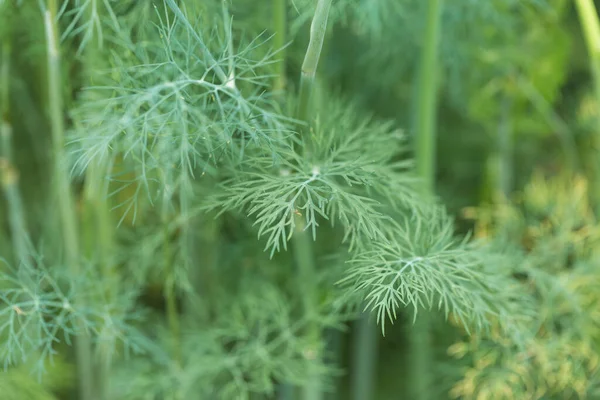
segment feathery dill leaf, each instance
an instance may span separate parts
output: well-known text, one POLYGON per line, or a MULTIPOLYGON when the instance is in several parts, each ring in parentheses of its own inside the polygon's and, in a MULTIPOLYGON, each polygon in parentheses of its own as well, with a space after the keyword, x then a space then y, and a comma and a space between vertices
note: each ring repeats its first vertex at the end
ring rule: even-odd
POLYGON ((286 133, 288 120, 280 115, 264 90, 270 76, 260 74, 260 69, 272 62, 272 52, 255 61, 251 56, 254 49, 264 45, 262 38, 256 38, 235 53, 229 47, 231 31, 226 31, 224 39, 200 23, 189 22, 180 10, 175 18, 166 13, 160 20, 154 38, 161 40, 142 45, 131 45, 122 49, 124 55, 113 52, 112 62, 115 67, 96 78, 106 84, 87 88, 92 96, 82 96, 79 107, 74 114, 84 129, 75 132, 71 145, 75 171, 84 170, 90 163, 111 160, 120 155, 128 166, 136 172, 134 179, 121 185, 121 191, 131 185, 136 188, 133 196, 123 206, 128 211, 135 207, 138 195, 144 191, 152 198, 168 189, 175 192, 189 190, 189 179, 212 171, 224 157, 238 163, 248 147, 262 145, 276 153, 286 133))
POLYGON ((28 269, 29 274, 26 278, 14 271, 7 263, 3 262, 0 277, 1 290, 0 295, 2 306, 0 310, 0 336, 5 344, 0 351, 0 355, 4 368, 32 360, 32 368, 40 377, 45 373, 48 360, 52 360, 57 354, 56 346, 63 342, 70 345, 72 337, 79 335, 84 330, 93 334, 95 340, 101 343, 113 353, 121 350, 138 352, 143 350, 138 344, 136 338, 141 336, 132 325, 142 317, 142 310, 133 308, 134 293, 124 292, 110 302, 103 298, 102 285, 98 285, 91 271, 76 277, 71 276, 64 271, 54 268, 48 271, 40 257, 36 257, 36 269, 28 269), (84 306, 78 306, 74 300, 83 298, 89 300, 84 306))
POLYGON ((295 227, 295 215, 299 213, 305 220, 305 224, 315 239, 320 221, 329 220, 331 224, 340 223, 352 250, 367 240, 387 241, 388 228, 394 224, 392 219, 385 214, 385 208, 390 205, 400 208, 420 208, 414 188, 415 180, 409 171, 412 162, 400 158, 405 151, 405 143, 403 134, 391 124, 359 116, 356 110, 349 104, 332 100, 331 104, 318 120, 312 133, 311 153, 301 157, 294 151, 283 153, 282 161, 274 167, 269 154, 249 157, 248 164, 252 167, 239 171, 233 171, 232 176, 223 183, 216 195, 210 196, 205 202, 205 209, 217 209, 223 212, 231 210, 241 211, 254 218, 259 237, 267 236, 266 250, 270 250, 271 256, 278 251, 286 249, 295 227))
POLYGON ((349 270, 340 283, 366 302, 365 308, 374 311, 385 335, 385 320, 395 321, 401 308, 412 307, 416 319, 420 308, 442 310, 445 315, 461 322, 467 331, 484 329, 492 319, 509 316, 507 302, 497 301, 509 287, 506 282, 484 265, 492 261, 494 254, 485 251, 476 243, 469 242, 467 238, 459 239, 454 234, 453 220, 437 205, 415 217, 403 219, 391 233, 391 241, 374 241, 351 257, 349 270))

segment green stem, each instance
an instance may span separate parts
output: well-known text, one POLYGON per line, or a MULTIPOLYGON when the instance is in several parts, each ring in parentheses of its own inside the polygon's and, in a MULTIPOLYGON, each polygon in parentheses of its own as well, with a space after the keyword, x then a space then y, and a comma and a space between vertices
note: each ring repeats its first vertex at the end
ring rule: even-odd
MULTIPOLYGON (((595 5, 593 0, 577 0, 575 1, 587 48, 589 55, 595 93, 596 106, 600 109, 600 23, 595 5)), ((593 183, 591 193, 592 200, 595 208, 597 218, 600 218, 600 157, 593 153, 593 183)), ((597 150, 600 146, 600 117, 597 118, 596 125, 597 130, 593 139, 593 148, 597 150)))
MULTIPOLYGON (((169 217, 167 196, 165 196, 162 215, 163 219, 164 232, 163 265, 166 272, 164 288, 164 297, 166 304, 166 313, 168 326, 172 340, 172 354, 175 364, 175 368, 180 370, 182 366, 182 355, 180 339, 180 327, 179 314, 177 308, 176 277, 171 242, 169 226, 169 217)), ((180 388, 176 388, 171 398, 179 400, 183 397, 180 392, 180 388)))
POLYGON ((379 334, 379 330, 376 324, 370 317, 370 313, 365 311, 355 323, 355 332, 356 336, 354 341, 353 358, 352 400, 369 400, 374 398, 377 357, 379 334))
MULTIPOLYGON (((434 191, 435 171, 435 154, 438 80, 439 48, 441 21, 442 0, 427 0, 426 25, 424 35, 424 46, 422 50, 419 83, 419 96, 416 115, 416 170, 422 181, 422 190, 424 195, 432 195, 434 191)), ((432 368, 432 352, 430 340, 431 331, 430 322, 431 315, 426 311, 420 311, 414 325, 409 331, 408 336, 410 346, 409 367, 410 371, 409 382, 409 399, 414 400, 431 400, 432 368)))
MULTIPOLYGON (((100 270, 102 278, 103 295, 109 303, 115 299, 120 289, 118 273, 115 269, 113 231, 114 227, 107 201, 109 191, 107 177, 111 171, 112 165, 106 161, 91 162, 85 173, 85 182, 83 192, 83 221, 81 227, 84 232, 85 250, 89 259, 93 261, 100 270)), ((108 388, 111 365, 111 349, 100 343, 97 349, 98 357, 96 363, 96 397, 101 400, 109 400, 108 388)), ((89 77, 93 76, 94 68, 101 60, 99 52, 101 44, 96 41, 91 41, 86 45, 83 69, 89 77)), ((91 12, 95 11, 90 8, 87 17, 92 18, 91 12)))
POLYGON ((420 64, 419 89, 419 96, 417 110, 416 145, 416 170, 423 184, 423 193, 430 194, 434 192, 435 164, 435 140, 437 109, 437 102, 438 80, 437 73, 442 0, 428 0, 427 10, 426 27, 420 64))
MULTIPOLYGON (((280 61, 275 64, 275 68, 273 82, 273 91, 282 100, 286 84, 286 51, 285 47, 286 43, 287 23, 287 0, 273 0, 272 6, 273 40, 273 46, 278 52, 280 61)), ((278 400, 290 400, 294 399, 294 387, 290 384, 286 382, 281 382, 278 386, 278 392, 277 394, 278 400)))
MULTIPOLYGON (((58 200, 58 212, 60 217, 65 260, 72 274, 77 277, 80 273, 80 253, 73 196, 71 192, 70 181, 66 163, 63 115, 64 116, 62 92, 61 75, 57 20, 57 5, 56 0, 48 0, 48 6, 44 14, 47 49, 48 97, 53 144, 55 193, 58 200)), ((80 400, 95 400, 94 377, 91 343, 89 337, 82 331, 75 342, 80 400)))
MULTIPOLYGON (((82 227, 84 232, 85 248, 89 256, 101 270, 102 284, 104 291, 104 295, 109 302, 114 299, 118 290, 118 278, 115 271, 112 256, 114 249, 112 237, 112 226, 108 208, 106 203, 107 191, 105 180, 108 168, 103 165, 91 163, 86 172, 84 189, 83 220, 82 227)), ((108 383, 111 364, 110 355, 111 349, 104 348, 103 344, 98 344, 98 358, 96 362, 96 398, 103 400, 108 400, 108 383)))
POLYGON ((309 122, 310 104, 315 78, 327 27, 327 21, 332 0, 319 0, 316 8, 314 17, 311 24, 309 43, 302 66, 300 85, 300 90, 298 107, 296 116, 298 120, 305 122, 309 122))
POLYGON ((286 0, 273 0, 273 29, 274 33, 273 44, 279 55, 281 61, 275 64, 275 75, 273 85, 273 91, 282 94, 285 88, 286 82, 286 51, 285 47, 286 43, 287 19, 287 4, 286 0))
MULTIPOLYGON (((312 119, 309 106, 318 64, 320 57, 326 31, 329 12, 332 0, 319 0, 316 7, 310 30, 310 39, 302 67, 299 98, 296 118, 306 124, 303 130, 303 136, 305 148, 310 145, 310 137, 307 137, 306 125, 310 125, 312 119)), ((296 231, 293 236, 293 252, 299 276, 299 281, 304 285, 302 295, 304 302, 305 313, 310 320, 316 315, 318 306, 318 292, 313 245, 310 233, 306 230, 305 219, 297 214, 296 219, 296 231)), ((302 388, 302 399, 307 400, 319 400, 323 397, 321 380, 317 371, 309 371, 310 382, 302 388)), ((310 323, 307 332, 308 336, 314 344, 306 353, 308 357, 314 357, 315 361, 323 357, 320 350, 321 334, 318 325, 310 323)))
POLYGON ((589 54, 592 73, 593 75, 596 98, 600 101, 600 23, 595 5, 593 0, 577 0, 575 1, 583 31, 584 37, 589 54))
MULTIPOLYGON (((298 279, 302 284, 302 295, 304 311, 309 320, 313 319, 317 311, 318 303, 318 290, 316 282, 316 271, 312 239, 309 232, 305 230, 305 223, 302 217, 296 216, 296 231, 293 236, 293 249, 294 257, 298 271, 298 279)), ((308 328, 306 333, 310 341, 311 345, 305 351, 306 357, 313 360, 318 360, 321 356, 320 351, 321 333, 317 324, 309 323, 308 328)), ((310 378, 309 383, 302 388, 302 399, 307 400, 318 400, 322 399, 322 385, 317 371, 309 371, 310 378)))

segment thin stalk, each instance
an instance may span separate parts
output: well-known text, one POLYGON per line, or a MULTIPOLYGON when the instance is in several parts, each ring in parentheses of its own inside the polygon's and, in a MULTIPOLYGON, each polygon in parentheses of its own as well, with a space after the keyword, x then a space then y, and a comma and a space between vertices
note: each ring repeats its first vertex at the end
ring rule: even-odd
MULTIPOLYGON (((105 161, 91 162, 86 172, 83 193, 83 220, 81 225, 85 242, 85 248, 89 259, 93 260, 101 273, 105 298, 110 302, 116 297, 119 290, 119 281, 118 274, 115 269, 113 232, 114 226, 107 201, 109 191, 107 177, 111 172, 112 164, 105 161)), ((97 348, 98 357, 96 363, 96 395, 99 400, 109 400, 108 396, 109 378, 111 366, 111 350, 100 343, 97 348)), ((85 48, 85 57, 83 63, 83 68, 89 76, 93 75, 94 67, 98 65, 100 58, 99 52, 101 44, 96 41, 90 41, 85 48)), ((88 11, 88 18, 92 18, 91 12, 96 12, 91 7, 88 11)))
MULTIPOLYGON (((80 275, 80 252, 73 196, 71 192, 70 181, 66 163, 65 151, 64 124, 63 120, 64 112, 63 107, 61 69, 61 61, 58 44, 57 7, 56 0, 48 0, 48 4, 44 14, 47 49, 48 98, 53 144, 55 194, 58 200, 58 212, 61 224, 65 261, 74 277, 80 275)), ((86 332, 81 332, 75 342, 80 400, 90 400, 95 399, 92 351, 89 337, 86 332)))
POLYGON ((273 45, 278 52, 281 61, 275 64, 273 87, 273 91, 279 94, 282 94, 286 85, 286 51, 285 47, 286 43, 287 19, 287 0, 273 0, 273 5, 272 9, 273 15, 273 28, 274 34, 273 41, 273 45))
MULTIPOLYGON (((321 53, 327 26, 327 21, 332 0, 319 0, 316 8, 314 17, 311 24, 309 45, 305 55, 301 74, 299 100, 296 116, 297 119, 309 125, 311 121, 310 108, 310 102, 315 80, 316 72, 321 53)), ((315 259, 311 235, 306 229, 305 221, 302 216, 296 215, 296 231, 293 236, 293 251, 298 273, 299 280, 303 286, 304 312, 311 318, 317 313, 318 299, 315 259)), ((321 380, 317 371, 309 371, 310 382, 302 388, 302 399, 307 400, 319 400, 323 397, 321 380)), ((307 350, 307 355, 316 359, 322 358, 319 345, 322 333, 317 325, 311 324, 307 333, 314 342, 314 347, 307 350)), ((306 137, 309 130, 304 127, 302 134, 306 147, 310 144, 310 137, 306 137)))
POLYGON ((353 352, 353 359, 352 400, 369 400, 374 398, 377 357, 379 334, 379 330, 376 324, 370 317, 369 311, 364 311, 355 323, 355 336, 353 352))
MULTIPOLYGON (((422 181, 422 193, 427 196, 432 195, 434 191, 435 163, 435 153, 438 79, 437 74, 441 21, 442 0, 427 0, 426 23, 424 35, 424 43, 421 56, 418 87, 419 87, 419 95, 416 114, 416 170, 422 181)), ((410 343, 409 372, 409 398, 413 400, 431 400, 432 369, 431 329, 430 324, 431 315, 427 311, 418 313, 414 324, 407 334, 410 343)))
MULTIPOLYGON (((593 0, 576 0, 575 2, 583 32, 590 60, 590 67, 592 72, 596 104, 599 110, 596 125, 596 129, 593 148, 597 149, 600 144, 600 45, 600 23, 597 11, 593 0)), ((596 218, 600 217, 600 157, 593 153, 593 184, 591 194, 596 213, 596 218)))
MULTIPOLYGON (((173 341, 171 350, 176 369, 181 369, 182 365, 182 355, 180 337, 180 327, 179 314, 177 308, 176 280, 171 240, 170 236, 169 223, 168 197, 166 194, 163 201, 163 207, 162 214, 164 231, 163 254, 163 267, 166 272, 164 288, 164 297, 166 305, 166 314, 170 335, 173 341)), ((183 398, 178 387, 172 395, 171 399, 179 400, 183 398)))
MULTIPOLYGON (((277 95, 280 100, 283 100, 283 96, 286 84, 286 51, 285 47, 286 43, 287 23, 287 0, 272 0, 272 27, 274 36, 273 39, 273 46, 278 52, 280 60, 274 67, 275 68, 273 82, 273 92, 277 95)), ((293 400, 295 395, 294 388, 290 383, 282 382, 278 384, 277 396, 278 400, 293 400)))

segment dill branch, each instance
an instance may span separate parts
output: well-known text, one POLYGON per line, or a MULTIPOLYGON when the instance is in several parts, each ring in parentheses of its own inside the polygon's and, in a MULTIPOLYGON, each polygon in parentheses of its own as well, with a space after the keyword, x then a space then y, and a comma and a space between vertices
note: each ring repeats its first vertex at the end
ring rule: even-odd
POLYGON ((398 224, 393 234, 393 240, 386 242, 372 241, 368 247, 354 255, 349 262, 351 268, 339 283, 366 301, 366 308, 377 313, 377 319, 385 335, 385 323, 387 319, 393 322, 397 317, 398 310, 405 307, 415 308, 415 319, 419 308, 443 310, 445 315, 461 322, 468 332, 472 325, 479 329, 485 328, 492 319, 508 319, 502 322, 510 325, 511 304, 508 298, 510 284, 498 274, 492 273, 484 264, 491 262, 491 254, 480 250, 466 239, 457 239, 453 234, 453 223, 441 208, 436 208, 398 224))
POLYGON ((91 333, 96 341, 101 342, 111 358, 119 347, 128 351, 140 352, 144 351, 137 341, 140 335, 132 325, 142 317, 141 310, 134 310, 135 291, 124 292, 109 301, 105 296, 106 291, 98 284, 98 280, 90 276, 89 272, 76 278, 64 272, 52 275, 41 264, 34 270, 28 270, 30 276, 24 279, 5 264, 0 275, 0 336, 4 344, 0 352, 0 356, 5 368, 36 358, 33 368, 40 378, 45 371, 47 359, 51 361, 57 353, 55 347, 62 341, 71 345, 71 338, 83 333, 91 333), (78 307, 76 300, 86 299, 85 305, 78 307))
POLYGON ((137 187, 134 197, 126 205, 128 209, 133 207, 142 189, 152 198, 157 190, 159 196, 165 190, 173 192, 188 191, 192 179, 218 166, 223 157, 235 163, 243 159, 245 150, 252 146, 264 146, 276 154, 288 133, 286 126, 292 122, 278 113, 274 102, 263 92, 269 83, 270 75, 261 75, 260 70, 274 61, 271 51, 257 60, 252 58, 254 51, 266 44, 259 36, 235 53, 229 47, 231 37, 221 40, 216 36, 211 37, 209 49, 201 36, 202 28, 196 29, 180 12, 177 19, 161 18, 156 34, 159 42, 146 45, 125 45, 125 55, 113 54, 112 62, 115 67, 96 77, 106 84, 87 88, 80 100, 80 106, 73 114, 82 129, 76 130, 70 142, 73 169, 78 172, 85 170, 90 163, 110 161, 120 155, 135 173, 135 180, 123 183, 137 187), (214 48, 212 57, 201 55, 214 48), (228 71, 227 79, 223 80, 220 71, 228 71))
POLYGON ((304 218, 305 226, 315 239, 318 226, 322 220, 329 220, 332 225, 340 223, 351 250, 371 241, 388 242, 394 221, 385 211, 390 204, 398 209, 419 209, 423 203, 419 204, 416 193, 413 188, 415 181, 409 172, 410 162, 395 159, 404 149, 404 140, 402 134, 388 123, 382 123, 354 116, 354 110, 332 105, 327 121, 315 125, 311 156, 301 157, 292 151, 281 153, 282 161, 274 167, 270 155, 250 157, 247 164, 253 167, 246 170, 232 172, 232 176, 220 185, 220 190, 205 201, 203 207, 208 210, 218 209, 222 212, 233 210, 243 211, 255 219, 259 237, 267 236, 266 250, 270 250, 272 257, 275 252, 287 249, 287 244, 294 232, 296 214, 304 218))

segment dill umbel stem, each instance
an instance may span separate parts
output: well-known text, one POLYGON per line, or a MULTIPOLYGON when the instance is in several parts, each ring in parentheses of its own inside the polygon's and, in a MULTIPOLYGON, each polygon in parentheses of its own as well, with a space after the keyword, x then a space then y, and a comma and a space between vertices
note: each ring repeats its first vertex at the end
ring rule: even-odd
MULTIPOLYGON (((595 4, 593 0, 577 0, 575 1, 588 52, 593 80, 597 108, 600 107, 600 22, 595 4)), ((592 201, 595 205, 596 217, 600 219, 600 157, 593 153, 594 177, 593 181, 594 183, 591 192, 592 201)), ((600 133, 596 133, 594 140, 596 150, 600 145, 600 133)), ((600 118, 597 119, 597 127, 600 126, 600 118)))
MULTIPOLYGON (((99 267, 104 281, 102 285, 105 289, 104 293, 107 299, 113 299, 116 294, 118 278, 113 268, 113 261, 111 257, 113 253, 113 245, 111 231, 111 221, 106 203, 107 191, 104 183, 107 167, 92 162, 86 171, 84 191, 83 220, 82 227, 84 231, 85 247, 91 259, 93 259, 99 267)), ((98 346, 99 355, 96 365, 96 398, 102 400, 108 400, 108 378, 111 364, 109 354, 101 342, 98 346)))
MULTIPOLYGON (((167 321, 172 340, 172 344, 171 353, 176 366, 180 368, 182 364, 182 356, 180 336, 180 326, 179 315, 177 307, 176 288, 174 263, 170 237, 170 231, 168 227, 169 216, 166 195, 165 197, 162 214, 164 229, 163 267, 166 274, 164 288, 164 297, 166 305, 166 313, 167 321)), ((177 388, 171 398, 175 400, 181 400, 180 388, 177 388)))
POLYGON ((273 87, 273 91, 282 94, 285 88, 286 82, 286 63, 286 51, 285 47, 286 43, 287 17, 287 0, 273 0, 273 6, 272 10, 273 14, 273 30, 274 36, 273 41, 273 46, 278 52, 280 60, 275 66, 273 87))
POLYGON ((370 317, 369 311, 363 311, 355 324, 355 332, 356 336, 354 342, 352 369, 353 367, 352 392, 352 400, 370 400, 374 398, 375 381, 379 333, 378 327, 370 317))
MULTIPOLYGON (((313 318, 318 306, 318 294, 316 282, 316 270, 312 240, 309 232, 305 230, 305 223, 302 217, 297 216, 296 221, 296 231, 293 236, 293 250, 294 258, 298 271, 298 277, 303 289, 302 291, 304 311, 309 320, 313 318)), ((321 357, 320 350, 321 333, 318 326, 309 322, 307 334, 313 344, 310 348, 305 349, 306 357, 317 361, 321 357)), ((322 399, 321 379, 316 372, 310 374, 310 382, 302 388, 302 400, 318 400, 322 399)))
MULTIPOLYGON (((427 0, 426 23, 420 65, 420 74, 418 83, 419 95, 416 113, 416 137, 415 141, 416 161, 416 171, 422 182, 422 193, 430 196, 434 191, 435 161, 435 140, 437 105, 437 72, 441 18, 442 0, 427 0)), ((431 400, 432 368, 432 352, 430 340, 430 313, 425 311, 419 313, 413 326, 409 327, 408 336, 410 345, 409 360, 409 397, 413 400, 431 400)))
MULTIPOLYGON (((302 67, 299 98, 296 118, 309 125, 311 120, 309 104, 326 31, 329 12, 332 0, 319 0, 316 8, 314 17, 311 24, 309 45, 307 49, 302 67)), ((296 231, 293 236, 293 250, 301 284, 304 285, 303 296, 305 312, 309 319, 314 317, 317 311, 318 303, 318 295, 313 245, 310 234, 305 228, 305 221, 303 217, 296 215, 296 231)), ((323 397, 321 381, 317 371, 310 373, 310 382, 302 388, 302 399, 307 400, 319 400, 323 397)), ((307 334, 314 342, 314 348, 307 350, 307 356, 317 359, 322 357, 319 343, 321 342, 321 332, 315 324, 310 323, 307 334)), ((303 133, 305 147, 310 145, 309 129, 304 128, 303 133)))
MULTIPOLYGON (((113 233, 114 226, 107 201, 109 189, 107 176, 109 176, 113 165, 105 160, 97 160, 99 161, 90 163, 85 173, 85 182, 83 192, 83 220, 82 227, 86 254, 99 267, 103 281, 102 285, 105 298, 110 302, 116 297, 119 290, 119 277, 115 269, 113 233)), ((109 400, 108 388, 111 365, 110 351, 104 343, 99 343, 97 347, 96 376, 96 398, 100 400, 109 400)), ((94 67, 100 59, 99 50, 101 45, 92 40, 86 47, 83 63, 88 75, 92 76, 94 67)), ((92 18, 93 9, 89 8, 88 13, 88 18, 92 18)))
MULTIPOLYGON (((280 100, 283 100, 283 96, 286 83, 286 57, 287 53, 285 47, 286 43, 287 21, 287 0, 272 0, 272 28, 274 36, 273 39, 273 45, 276 51, 278 51, 280 61, 275 64, 275 68, 273 82, 273 91, 278 95, 280 100)), ((280 382, 278 386, 277 395, 278 400, 292 400, 294 397, 294 386, 287 382, 280 382)))
POLYGON ((306 122, 309 118, 309 110, 312 92, 317 69, 322 49, 327 26, 329 12, 332 0, 319 0, 316 8, 314 17, 311 24, 309 43, 302 66, 299 101, 297 113, 296 117, 300 120, 306 122))
MULTIPOLYGON (((79 261, 79 244, 73 196, 71 192, 70 181, 67 169, 64 145, 65 144, 64 131, 62 89, 57 21, 57 5, 56 0, 48 0, 48 5, 44 14, 46 42, 47 46, 48 100, 53 144, 55 193, 58 201, 58 210, 61 226, 65 260, 72 274, 76 277, 80 272, 79 261)), ((86 332, 81 332, 75 342, 80 400, 90 400, 95 399, 92 352, 90 340, 86 332)))
POLYGON ((418 86, 419 92, 417 111, 416 148, 416 170, 422 182, 424 193, 431 194, 434 190, 435 152, 435 143, 438 79, 437 74, 439 42, 441 19, 442 0, 428 0, 425 32, 420 64, 420 73, 418 86))

